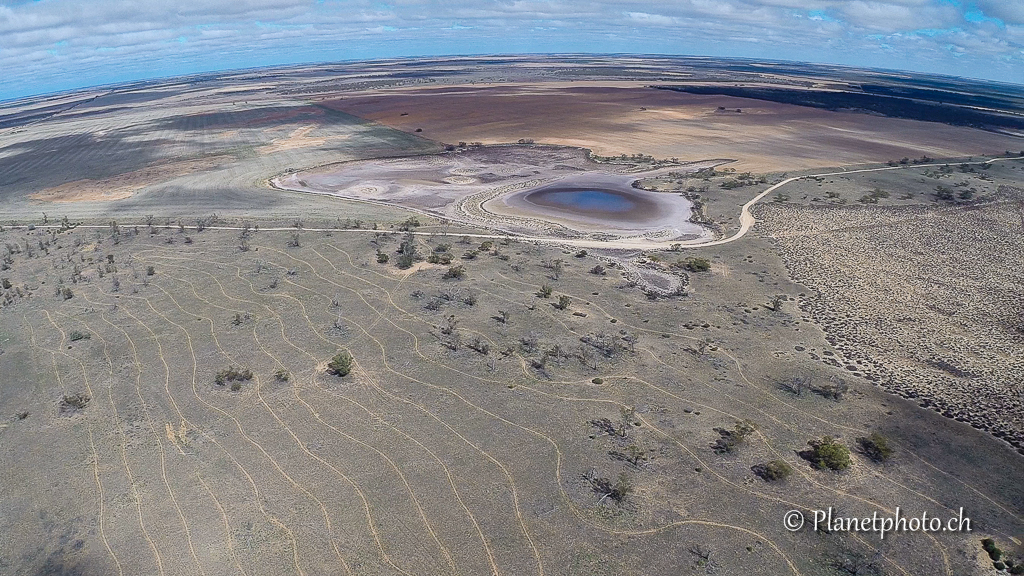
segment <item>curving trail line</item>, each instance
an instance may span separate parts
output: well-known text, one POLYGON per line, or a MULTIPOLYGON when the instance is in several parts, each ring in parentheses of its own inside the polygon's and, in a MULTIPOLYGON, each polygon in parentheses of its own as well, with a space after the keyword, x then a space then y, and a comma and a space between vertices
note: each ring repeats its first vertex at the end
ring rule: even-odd
MULTIPOLYGON (((347 439, 377 453, 395 472, 404 485, 427 531, 438 546, 450 568, 455 571, 454 561, 447 548, 439 540, 411 486, 399 467, 386 453, 354 437, 325 421, 317 410, 299 395, 297 387, 291 387, 296 400, 308 410, 318 422, 347 439)), ((464 503, 455 485, 451 472, 437 456, 419 441, 386 422, 381 422, 427 452, 445 472, 456 499, 471 521, 480 539, 494 575, 499 573, 494 557, 475 517, 464 503)), ((297 351, 309 357, 315 366, 318 360, 306 350, 295 345, 285 332, 283 318, 269 306, 229 295, 219 280, 209 272, 164 262, 162 266, 169 266, 207 275, 218 286, 221 293, 228 299, 261 307, 274 317, 279 327, 282 340, 297 351)), ((253 296, 259 296, 251 281, 242 278, 240 267, 215 261, 190 259, 150 253, 151 257, 163 260, 201 262, 236 269, 235 277, 246 284, 253 296)), ((288 294, 272 294, 271 296, 294 301, 301 309, 299 313, 318 338, 324 339, 315 329, 301 301, 288 294)), ((279 366, 284 366, 281 360, 262 344, 254 326, 253 330, 254 342, 279 366)), ((367 516, 379 550, 385 560, 389 562, 371 517, 367 516)), ((374 413, 361 404, 341 394, 342 399, 358 407, 372 417, 377 417, 374 413)), ((196 292, 193 283, 187 280, 179 279, 189 285, 195 297, 215 307, 230 310, 201 298, 196 292)), ((309 380, 323 393, 328 391, 316 385, 315 367, 309 380)), ((315 292, 317 296, 327 297, 315 292)))
MULTIPOLYGON (((459 366, 453 366, 432 356, 421 348, 421 335, 418 330, 405 328, 406 321, 431 327, 430 322, 402 307, 392 295, 404 286, 423 284, 408 275, 397 279, 357 265, 348 252, 328 242, 323 246, 344 256, 340 259, 318 250, 318 246, 309 248, 315 256, 308 261, 269 246, 257 246, 261 250, 310 270, 315 277, 340 290, 346 291, 362 304, 360 312, 373 320, 365 323, 353 322, 360 330, 350 340, 362 340, 379 350, 379 357, 362 365, 357 362, 354 368, 371 390, 392 403, 431 419, 448 435, 459 440, 492 465, 511 494, 513 509, 509 512, 518 524, 524 540, 520 559, 535 562, 537 576, 543 576, 546 567, 532 535, 529 524, 520 507, 520 498, 513 466, 500 460, 460 432, 458 423, 448 421, 429 406, 386 388, 379 380, 389 376, 397 377, 411 384, 450 398, 494 421, 518 430, 550 447, 551 472, 554 482, 571 512, 583 522, 608 533, 624 536, 639 536, 656 533, 691 524, 740 531, 756 537, 767 543, 792 573, 800 574, 797 567, 783 549, 764 536, 738 526, 716 522, 712 519, 690 518, 653 527, 649 526, 632 530, 618 530, 586 517, 585 513, 565 491, 563 476, 563 446, 556 440, 505 413, 500 409, 479 404, 472 395, 446 386, 441 382, 430 382, 394 362, 395 350, 377 337, 374 329, 379 323, 408 337, 411 350, 420 360, 452 375, 471 379, 481 383, 502 383, 496 380, 471 374, 459 366), (383 374, 376 374, 378 361, 383 374), (315 258, 322 260, 330 269, 325 268, 315 258)), ((226 299, 263 309, 268 315, 259 314, 261 320, 272 319, 279 329, 282 342, 305 355, 313 366, 285 357, 276 351, 268 339, 271 331, 264 337, 253 324, 251 338, 256 347, 253 352, 263 355, 282 368, 299 367, 298 372, 305 376, 308 370, 308 386, 300 387, 298 378, 292 389, 292 400, 305 409, 318 424, 338 437, 372 451, 394 474, 422 525, 423 535, 435 544, 441 558, 453 574, 460 573, 443 535, 434 530, 441 522, 432 523, 402 469, 401 461, 396 462, 387 452, 357 438, 331 423, 339 412, 318 401, 325 396, 347 402, 430 455, 447 478, 451 496, 465 514, 466 528, 472 527, 486 556, 493 575, 500 574, 489 540, 459 493, 457 475, 445 463, 444 459, 414 437, 381 418, 374 410, 372 397, 368 407, 339 391, 320 386, 316 378, 318 359, 307 350, 295 344, 286 333, 284 318, 276 305, 267 305, 265 298, 282 299, 290 311, 303 320, 311 336, 334 348, 340 345, 318 329, 310 314, 316 312, 317 305, 307 306, 306 299, 283 293, 259 294, 251 281, 242 277, 241 268, 231 263, 165 255, 162 246, 141 253, 167 266, 208 276, 226 299), (227 289, 214 274, 185 266, 184 261, 217 264, 225 268, 235 268, 235 277, 243 283, 238 286, 226 280, 227 289), (246 285, 254 300, 237 297, 246 292, 246 285)), ((336 541, 331 515, 322 501, 300 484, 290 467, 280 465, 256 440, 248 435, 235 415, 204 400, 196 390, 197 359, 193 339, 197 340, 201 329, 187 327, 174 321, 178 311, 189 315, 189 301, 193 298, 217 309, 232 312, 240 311, 203 299, 193 279, 167 274, 168 283, 156 282, 151 286, 160 293, 149 297, 123 295, 125 301, 137 302, 142 309, 137 316, 125 307, 122 312, 147 332, 155 347, 156 355, 163 364, 165 374, 163 388, 170 406, 177 413, 184 425, 187 420, 175 396, 171 394, 171 374, 161 339, 167 340, 166 334, 159 335, 145 323, 147 314, 160 319, 178 330, 184 338, 181 344, 190 352, 192 364, 192 393, 206 408, 233 422, 239 436, 259 451, 282 477, 319 507, 333 552, 342 568, 348 573, 352 572, 336 541), (158 295, 160 304, 165 298, 177 309, 160 311, 151 299, 158 295), (174 285, 187 286, 185 298, 172 295, 174 285)), ((793 430, 793 417, 807 417, 814 424, 861 432, 857 427, 835 422, 810 413, 788 402, 752 376, 748 378, 739 359, 720 346, 713 353, 729 359, 741 380, 763 396, 765 405, 742 401, 710 382, 703 383, 707 390, 722 394, 745 409, 761 415, 768 427, 757 430, 755 435, 767 451, 780 459, 786 459, 772 443, 772 427, 793 430), (783 409, 778 411, 770 410, 770 405, 783 409)), ((383 564, 401 574, 409 574, 389 555, 387 538, 378 531, 376 518, 368 496, 353 477, 309 448, 287 421, 297 417, 280 409, 286 405, 284 398, 265 397, 257 376, 254 395, 280 428, 290 436, 299 452, 312 461, 331 470, 340 479, 348 483, 361 501, 367 529, 375 541, 376 550, 383 564)), ((679 244, 686 248, 721 245, 739 240, 758 223, 751 211, 758 202, 783 187, 800 179, 870 172, 941 166, 943 163, 847 170, 790 177, 770 186, 741 206, 738 230, 729 237, 715 240, 697 239, 679 244)), ((682 455, 702 465, 716 481, 739 493, 769 502, 782 503, 801 509, 808 509, 797 497, 792 501, 738 483, 706 462, 679 438, 638 414, 637 419, 664 441, 675 446, 682 455)), ((112 395, 111 386, 107 386, 107 398, 111 403, 113 427, 121 439, 120 454, 127 478, 130 493, 135 497, 135 510, 143 538, 148 542, 155 558, 155 569, 162 574, 164 570, 163 561, 155 543, 148 533, 134 473, 129 464, 123 439, 125 433, 112 395)), ((609 241, 544 237, 516 236, 515 240, 559 245, 630 250, 667 248, 673 243, 640 238, 625 238, 609 241)), ((618 400, 596 396, 590 398, 590 391, 579 395, 571 391, 558 391, 547 388, 529 372, 526 359, 517 351, 511 359, 518 362, 529 383, 516 385, 531 394, 570 403, 587 403, 624 407, 618 400)), ((67 392, 66 377, 58 367, 57 356, 77 362, 91 398, 93 391, 83 363, 79 358, 63 351, 68 337, 63 327, 44 309, 47 320, 60 335, 56 350, 36 344, 36 333, 28 319, 31 346, 44 355, 48 352, 57 383, 63 391, 67 392)), ((174 452, 164 445, 151 422, 150 427, 159 448, 162 480, 183 527, 185 540, 197 572, 202 573, 204 569, 192 540, 192 532, 176 496, 167 475, 167 466, 173 463, 174 452), (165 463, 165 448, 172 458, 165 463)), ((299 563, 299 545, 292 531, 276 520, 260 502, 262 496, 253 479, 227 449, 218 442, 210 431, 196 430, 224 453, 249 481, 261 513, 273 523, 288 532, 295 569, 298 574, 305 574, 299 563)), ((605 380, 629 381, 652 390, 658 395, 678 402, 696 406, 739 420, 739 416, 698 402, 683 390, 672 390, 632 375, 608 375, 605 380)), ((234 510, 225 509, 209 484, 197 469, 193 478, 211 499, 223 522, 229 555, 234 568, 244 576, 246 571, 235 549, 229 516, 234 510)), ((497 272, 502 281, 493 283, 493 292, 478 286, 479 291, 506 302, 522 304, 521 299, 529 299, 533 285, 497 272)), ((101 480, 93 428, 87 429, 98 496, 99 533, 119 572, 123 573, 121 563, 107 539, 104 529, 105 503, 105 488, 101 480)), ((801 480, 817 489, 891 513, 883 503, 843 490, 821 484, 799 467, 795 467, 801 480)), ((120 329, 130 346, 134 360, 135 388, 143 410, 148 415, 148 405, 141 392, 142 366, 139 349, 126 330, 115 324, 102 311, 99 318, 111 328, 120 329)), ((870 470, 858 470, 864 477, 871 475, 888 482, 892 488, 945 508, 949 508, 930 496, 870 470)), ((971 485, 936 467, 921 456, 907 451, 930 468, 951 478, 1014 518, 1018 516, 971 485)), ((238 353, 218 338, 213 318, 203 316, 196 319, 209 323, 210 335, 217 350, 225 359, 238 361, 238 353)), ((301 278, 294 280, 282 276, 283 282, 319 300, 331 301, 330 295, 307 285, 301 278)), ((640 355, 649 355, 654 362, 669 371, 682 376, 684 369, 660 358, 652 348, 638 347, 640 355)), ((652 330, 620 320, 620 326, 642 333, 669 333, 682 339, 697 340, 691 335, 652 330)), ((950 559, 946 547, 934 538, 929 537, 941 557, 940 561, 946 575, 951 573, 950 559)), ((881 559, 902 574, 908 574, 907 570, 883 554, 871 544, 857 538, 860 542, 880 555, 881 559)), ((572 334, 580 334, 559 316, 542 307, 543 314, 572 334)), ((97 330, 90 330, 102 340, 108 371, 112 375, 115 369, 107 342, 97 330)), ((308 232, 320 231, 336 233, 381 233, 373 230, 339 230, 322 228, 304 228, 308 232)), ((491 239, 510 238, 508 234, 464 234, 469 237, 491 239)), ((1023 160, 1023 156, 997 158, 965 164, 988 164, 1005 160, 1023 160)), ((78 322, 90 329, 89 322, 56 312, 70 323, 78 322)), ((610 319, 612 315, 595 301, 594 310, 610 319)), ((486 334, 469 331, 495 346, 495 342, 486 334)), ((296 228, 264 228, 263 231, 294 231, 296 228)), ((411 232, 418 236, 437 236, 436 232, 411 232)), ((108 298, 112 295, 97 287, 94 292, 108 298)), ((282 267, 283 260, 268 263, 273 267, 282 267)), ((242 230, 238 227, 216 227, 210 229, 242 230)), ((84 294, 84 299, 93 304, 100 304, 84 294)), ((83 226, 83 228, 107 228, 107 226, 83 226)), ((182 456, 184 451, 171 440, 182 456)), ((585 297, 565 292, 581 300, 585 297)), ((581 382, 563 382, 567 384, 588 384, 581 382)), ((55 228, 59 226, 38 226, 42 228, 55 228)))
MULTIPOLYGON (((358 323, 363 337, 375 343, 380 350, 385 370, 395 375, 410 379, 412 383, 426 386, 439 392, 452 395, 457 399, 471 407, 481 411, 480 406, 473 403, 467 398, 448 388, 420 380, 400 370, 390 362, 393 351, 385 348, 384 344, 372 336, 374 328, 379 322, 390 325, 411 337, 413 350, 422 360, 445 368, 453 373, 469 377, 481 382, 492 382, 492 380, 471 375, 458 368, 440 363, 424 354, 413 332, 402 329, 399 323, 408 320, 419 323, 425 320, 403 308, 393 299, 393 292, 401 286, 420 285, 413 276, 398 279, 380 274, 375 271, 362 268, 357 265, 346 251, 328 243, 325 247, 333 250, 344 256, 337 265, 320 250, 312 247, 312 253, 331 269, 320 269, 320 262, 310 262, 268 246, 259 246, 260 249, 290 260, 297 264, 303 264, 302 269, 311 271, 313 275, 339 289, 351 292, 364 304, 373 321, 369 326, 358 323), (367 293, 354 288, 341 278, 357 281, 365 285, 367 293), (392 317, 386 312, 389 308, 401 314, 397 317, 392 317), (380 280, 397 281, 397 285, 380 280), (380 300, 369 296, 372 291, 380 300)), ((281 331, 281 335, 285 343, 299 350, 286 336, 281 316, 273 308, 261 303, 230 295, 228 289, 213 275, 208 272, 168 263, 174 261, 197 261, 192 259, 161 254, 164 250, 158 248, 143 251, 148 257, 157 259, 165 265, 206 275, 219 287, 220 291, 227 299, 261 307, 273 317, 281 331)), ((739 360, 723 349, 719 349, 719 353, 730 359, 740 378, 755 389, 759 389, 769 402, 775 402, 793 412, 788 414, 780 413, 769 414, 764 410, 750 405, 746 407, 759 413, 775 425, 791 429, 787 422, 792 416, 803 412, 775 395, 764 386, 748 379, 739 360)), ((549 444, 553 453, 552 472, 556 479, 559 490, 562 490, 562 453, 558 443, 543 433, 507 419, 500 414, 483 409, 483 413, 490 417, 506 423, 522 430, 549 444)), ((505 295, 499 294, 481 288, 481 291, 508 302, 518 301, 520 297, 531 297, 533 285, 510 278, 504 277, 508 281, 495 284, 495 289, 501 292, 501 288, 510 290, 513 294, 505 295)), ((309 315, 312 310, 308 310, 302 299, 287 294, 275 293, 268 296, 289 300, 298 308, 297 315, 304 320, 314 338, 323 340, 325 344, 332 344, 331 339, 324 338, 314 324, 309 315)), ((739 485, 727 478, 718 475, 712 466, 705 466, 718 480, 735 489, 769 501, 791 504, 798 508, 807 509, 803 504, 792 502, 739 485)), ((606 403, 610 405, 620 405, 617 401, 607 399, 574 397, 570 395, 556 394, 539 388, 521 383, 520 387, 533 393, 550 397, 555 397, 568 402, 587 402, 606 403)), ((622 535, 651 533, 671 529, 676 525, 705 523, 709 526, 719 525, 712 519, 701 519, 693 518, 696 522, 673 523, 655 528, 647 527, 644 531, 634 532, 610 530, 602 526, 594 526, 605 531, 622 535)), ((416 410, 421 410, 424 406, 389 394, 364 367, 356 365, 356 370, 366 377, 370 385, 381 393, 416 410)), ((801 474, 804 480, 818 488, 824 488, 835 495, 855 499, 881 510, 888 510, 884 505, 852 494, 846 491, 830 489, 809 478, 805 474, 801 474)), ((204 261, 203 262, 218 264, 229 269, 235 268, 235 277, 243 282, 242 286, 232 288, 232 292, 239 287, 245 293, 247 284, 248 291, 253 297, 265 295, 257 294, 252 282, 242 277, 240 269, 235 263, 204 261)), ((633 377, 618 376, 618 378, 625 378, 654 389, 668 397, 683 402, 693 404, 692 400, 665 389, 652 382, 643 381, 633 377)), ((699 463, 700 458, 693 454, 681 443, 649 421, 644 421, 647 427, 670 443, 676 444, 683 454, 693 457, 699 463)), ((284 282, 327 302, 331 301, 330 296, 307 286, 302 280, 293 280, 284 276, 284 282)), ((944 546, 932 539, 932 544, 936 546, 941 558, 942 567, 935 571, 950 574, 949 558, 944 546)), ((777 457, 782 457, 768 438, 773 435, 767 430, 759 431, 757 435, 764 443, 766 449, 777 457)), ((891 480, 892 487, 929 501, 934 504, 939 504, 934 499, 891 480)), ((279 366, 283 361, 262 344, 254 327, 253 337, 258 346, 279 366)), ((908 574, 907 570, 892 559, 875 550, 884 562, 899 573, 908 574)), ((191 288, 192 295, 201 300, 206 300, 199 296, 192 281, 184 278, 168 275, 169 279, 182 283, 191 288)), ((576 333, 572 328, 555 315, 546 314, 570 333, 576 333)), ((320 393, 328 393, 346 402, 357 403, 341 394, 321 388, 320 393)), ((826 425, 839 426, 852 431, 857 429, 847 426, 843 426, 819 417, 813 420, 826 425)), ((621 324, 625 327, 648 333, 653 331, 642 326, 632 326, 628 321, 621 324)), ((308 409, 316 404, 309 404, 294 390, 297 400, 308 409)), ((667 369, 677 372, 681 369, 666 362, 657 362, 667 369)), ((287 269, 291 264, 284 265, 279 261, 272 263, 272 266, 287 269)), ((780 550, 776 550, 787 565, 791 560, 780 550)), ((572 506, 571 499, 566 498, 573 513, 580 517, 579 511, 572 506)), ((639 352, 654 356, 653 350, 641 348, 639 352)), ((406 488, 411 499, 415 501, 416 497, 406 483, 406 488)), ((428 533, 432 531, 427 522, 425 516, 421 516, 428 533)), ((683 334, 674 334, 679 337, 692 340, 694 337, 683 334)), ((327 426, 343 436, 348 435, 332 426, 327 426)), ((213 304, 217 308, 228 311, 232 308, 213 304)), ((609 313, 595 303, 596 308, 606 315, 609 313)), ((363 406, 358 406, 372 416, 372 412, 363 406)), ((382 452, 377 453, 386 460, 390 460, 382 452)), ((862 542, 868 548, 874 548, 870 543, 862 542)), ((593 522, 581 517, 587 523, 593 525, 593 522)), ((454 491, 455 498, 459 499, 458 492, 454 491)), ((450 426, 448 432, 456 432, 450 426)), ((486 550, 486 539, 482 539, 486 550)), ((867 474, 872 472, 861 470, 867 474)), ((404 476, 397 470, 399 476, 404 476)), ((316 386, 315 378, 312 382, 316 386)))
MULTIPOLYGON (((639 237, 627 237, 609 240, 582 239, 503 233, 471 233, 458 235, 472 238, 495 239, 514 238, 518 240, 580 248, 631 250, 665 250, 678 246, 682 248, 699 248, 725 244, 740 240, 758 222, 751 213, 751 208, 769 194, 788 184, 801 179, 840 175, 918 168, 941 167, 952 163, 951 162, 890 166, 851 170, 843 170, 790 177, 767 188, 742 206, 740 212, 740 229, 731 236, 711 241, 702 238, 686 241, 660 241, 639 237)), ((298 231, 344 233, 381 233, 381 230, 360 229, 270 227, 258 229, 262 231, 298 231)), ((999 157, 981 161, 959 162, 954 164, 982 165, 1011 160, 1024 160, 1024 156, 999 157)), ((362 200, 347 197, 343 200, 383 205, 413 212, 420 211, 396 203, 362 200)), ((205 226, 211 230, 244 230, 239 226, 205 226)), ((438 232, 424 232, 410 231, 409 234, 424 236, 437 236, 438 232)), ((79 225, 75 227, 106 229, 110 225, 79 225)), ((60 225, 35 225, 36 228, 48 228, 61 229, 60 225)), ((153 225, 153 228, 172 229, 178 225, 153 225)), ((27 228, 27 225, 11 225, 10 228, 27 228)), ((462 223, 474 227, 480 227, 480 223, 462 223)), ((292 191, 298 193, 325 194, 297 191, 292 191)))

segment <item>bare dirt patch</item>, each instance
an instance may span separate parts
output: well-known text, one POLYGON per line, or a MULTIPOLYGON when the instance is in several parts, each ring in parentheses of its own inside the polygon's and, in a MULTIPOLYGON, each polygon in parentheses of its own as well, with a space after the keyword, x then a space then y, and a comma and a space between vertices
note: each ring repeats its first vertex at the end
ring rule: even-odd
POLYGON ((388 269, 387 271, 392 274, 405 278, 424 270, 428 270, 436 268, 442 268, 442 266, 425 262, 418 262, 406 269, 388 269))
POLYGON ((683 94, 651 89, 635 82, 574 84, 552 83, 418 88, 366 93, 325 103, 329 107, 406 131, 444 142, 477 141, 488 144, 533 139, 538 142, 586 147, 601 155, 647 153, 662 158, 678 157, 689 161, 704 158, 735 158, 737 170, 771 171, 808 169, 846 164, 873 163, 906 156, 956 157, 1020 148, 1020 139, 963 127, 842 112, 837 112, 728 96, 683 94), (732 112, 721 113, 719 106, 732 112))
POLYGON ((275 139, 269 144, 259 148, 259 153, 264 155, 281 151, 322 146, 329 139, 322 137, 312 137, 308 134, 318 127, 315 125, 307 125, 294 129, 289 136, 285 138, 275 139))
POLYGON ((154 165, 108 178, 96 180, 88 179, 77 180, 28 195, 31 199, 44 202, 66 203, 77 202, 105 202, 126 199, 145 187, 195 172, 211 169, 230 160, 228 156, 213 157, 154 165))

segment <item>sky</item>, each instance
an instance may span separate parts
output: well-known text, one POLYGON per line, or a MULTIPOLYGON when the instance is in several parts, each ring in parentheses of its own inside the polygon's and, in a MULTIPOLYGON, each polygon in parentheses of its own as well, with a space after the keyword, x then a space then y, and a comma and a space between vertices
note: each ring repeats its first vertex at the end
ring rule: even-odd
POLYGON ((725 56, 804 61, 928 72, 1024 84, 1024 0, 545 0, 190 0, 0 0, 0 100, 124 81, 271 65, 394 57, 466 54, 581 53, 633 53, 725 56))

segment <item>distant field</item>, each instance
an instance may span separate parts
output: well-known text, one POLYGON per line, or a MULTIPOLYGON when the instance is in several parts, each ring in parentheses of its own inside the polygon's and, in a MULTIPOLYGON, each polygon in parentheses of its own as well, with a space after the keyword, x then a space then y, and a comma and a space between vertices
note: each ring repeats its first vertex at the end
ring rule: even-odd
POLYGON ((838 112, 730 96, 689 94, 646 88, 636 82, 544 83, 509 85, 407 88, 347 96, 325 105, 411 133, 420 128, 424 137, 451 143, 459 141, 493 143, 532 139, 540 143, 560 144, 592 148, 598 155, 649 154, 659 158, 677 157, 687 161, 721 158, 736 159, 735 169, 761 172, 801 170, 851 164, 875 163, 905 157, 955 157, 1016 151, 1022 147, 1022 139, 963 127, 845 112, 838 112))
POLYGON ((263 215, 269 210, 282 217, 300 216, 311 211, 323 213, 325 202, 274 192, 265 181, 289 168, 386 155, 434 152, 440 148, 436 143, 316 105, 274 97, 248 103, 237 96, 205 93, 194 88, 174 87, 132 100, 119 93, 100 96, 27 127, 12 128, 0 135, 0 210, 6 218, 35 218, 45 212, 104 218, 107 214, 159 215, 192 218, 213 213, 263 215))

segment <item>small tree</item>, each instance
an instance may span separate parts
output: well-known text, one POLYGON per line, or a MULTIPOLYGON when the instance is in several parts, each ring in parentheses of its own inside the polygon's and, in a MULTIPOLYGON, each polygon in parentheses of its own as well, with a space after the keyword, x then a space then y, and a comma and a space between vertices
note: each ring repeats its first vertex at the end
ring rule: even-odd
POLYGON ((350 373, 353 362, 353 358, 351 354, 346 351, 341 351, 334 356, 328 366, 328 373, 341 377, 348 375, 350 373))
POLYGON ((543 285, 537 293, 538 296, 544 298, 548 298, 552 295, 553 291, 551 287, 547 285, 543 285))
POLYGON ((563 269, 563 261, 560 259, 555 259, 551 264, 552 275, 555 280, 559 279, 562 273, 563 269))
POLYGON ((822 438, 809 441, 808 444, 812 449, 801 454, 817 468, 822 470, 827 469, 835 471, 846 469, 851 465, 850 452, 848 448, 830 436, 825 436, 822 438))
POLYGON ((560 295, 558 301, 554 306, 560 310, 564 310, 568 309, 571 305, 571 298, 566 295, 560 295))
POLYGON ((817 394, 836 401, 840 401, 845 394, 849 389, 849 385, 841 378, 833 376, 827 383, 814 387, 813 391, 817 394))

